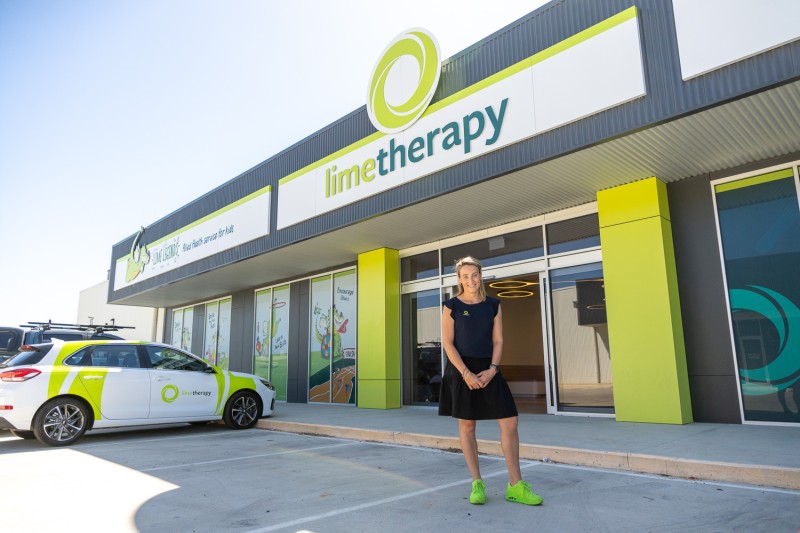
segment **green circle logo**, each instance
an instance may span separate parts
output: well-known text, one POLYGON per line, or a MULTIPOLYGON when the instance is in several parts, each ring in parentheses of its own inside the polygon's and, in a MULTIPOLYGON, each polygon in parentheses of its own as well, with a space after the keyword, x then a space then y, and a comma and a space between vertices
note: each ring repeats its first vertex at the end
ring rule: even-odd
POLYGON ((166 385, 161 392, 162 400, 167 403, 172 403, 177 399, 179 395, 179 391, 177 387, 173 385, 166 385))
POLYGON ((382 53, 373 71, 368 88, 367 109, 371 122, 379 131, 389 134, 402 131, 414 124, 426 109, 437 87, 441 72, 440 50, 437 40, 427 31, 420 28, 414 28, 404 32, 393 39, 382 53))

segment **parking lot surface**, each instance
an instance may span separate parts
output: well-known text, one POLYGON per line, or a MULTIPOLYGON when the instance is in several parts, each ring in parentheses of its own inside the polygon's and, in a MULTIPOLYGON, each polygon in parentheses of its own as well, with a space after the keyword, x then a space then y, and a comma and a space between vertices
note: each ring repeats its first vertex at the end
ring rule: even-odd
POLYGON ((302 531, 325 532, 377 531, 385 532, 426 531, 735 531, 796 532, 800 526, 800 492, 743 485, 709 483, 539 462, 523 462, 523 475, 546 501, 538 508, 503 501, 507 473, 502 458, 482 456, 481 463, 489 500, 483 507, 468 504, 469 475, 460 454, 437 450, 259 430, 231 431, 215 425, 88 433, 76 446, 53 449, 0 432, 0 483, 4 512, 0 524, 2 532, 43 531, 236 532, 302 531))

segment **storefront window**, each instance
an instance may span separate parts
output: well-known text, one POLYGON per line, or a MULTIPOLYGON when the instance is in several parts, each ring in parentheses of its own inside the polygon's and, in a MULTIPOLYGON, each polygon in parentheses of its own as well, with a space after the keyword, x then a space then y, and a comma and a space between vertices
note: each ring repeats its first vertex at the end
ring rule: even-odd
POLYGON ((229 298, 219 301, 219 325, 217 333, 217 352, 216 365, 224 369, 228 369, 230 360, 230 330, 231 316, 232 300, 229 298))
POLYGON ((181 348, 182 337, 183 327, 183 319, 184 309, 173 311, 173 319, 172 342, 172 346, 177 348, 181 348))
POLYGON ((173 317, 172 344, 173 346, 187 351, 191 351, 193 316, 193 307, 173 311, 173 317))
POLYGON ((487 238, 442 249, 442 271, 444 275, 453 274, 455 261, 468 255, 478 258, 484 268, 540 257, 544 255, 542 227, 535 227, 527 229, 487 238))
POLYGON ((270 353, 272 324, 271 326, 272 314, 271 310, 272 292, 271 288, 266 290, 256 292, 255 303, 254 348, 254 354, 253 373, 268 380, 269 378, 269 363, 270 353))
POLYGON ((356 332, 356 279, 355 270, 334 274, 334 288, 332 313, 333 323, 333 349, 331 369, 332 373, 332 382, 331 402, 336 403, 345 403, 354 404, 356 397, 356 345, 357 341, 356 332))
POLYGON ((561 411, 584 411, 613 412, 613 393, 610 350, 606 314, 603 273, 601 262, 587 265, 552 270, 550 274, 552 315, 558 406, 561 411))
POLYGON ((438 289, 402 295, 402 329, 404 398, 410 398, 412 404, 423 404, 438 403, 442 376, 442 356, 440 331, 441 313, 441 302, 440 293, 438 289))
POLYGON ((355 270, 348 271, 316 278, 311 281, 311 323, 309 343, 309 402, 336 403, 345 403, 354 404, 356 399, 356 311, 357 307, 355 270))
POLYGON ((269 380, 275 387, 276 399, 280 401, 286 401, 287 391, 288 361, 289 296, 290 290, 289 285, 281 287, 257 291, 256 298, 254 352, 254 373, 269 380))
POLYGON ((332 276, 328 275, 311 280, 311 323, 309 345, 309 385, 308 402, 330 403, 330 370, 331 348, 332 343, 330 319, 332 276))
POLYGON ((715 192, 724 266, 730 305, 729 309, 745 419, 749 421, 800 422, 800 285, 797 281, 797 270, 800 263, 800 210, 798 206, 797 179, 792 168, 716 185, 715 192))
POLYGON ((206 303, 206 318, 204 336, 204 350, 203 357, 207 362, 225 369, 229 367, 229 344, 231 313, 231 298, 222 299, 222 300, 206 303))
POLYGON ((401 258, 401 282, 405 282, 429 278, 437 276, 439 271, 438 254, 438 250, 412 256, 401 258))
POLYGON ((597 213, 549 224, 547 226, 548 254, 554 254, 562 253, 600 246, 599 218, 597 213))
POLYGON ((272 295, 271 346, 269 379, 276 388, 276 400, 286 401, 287 397, 288 366, 289 312, 289 306, 290 286, 286 286, 275 288, 272 295))

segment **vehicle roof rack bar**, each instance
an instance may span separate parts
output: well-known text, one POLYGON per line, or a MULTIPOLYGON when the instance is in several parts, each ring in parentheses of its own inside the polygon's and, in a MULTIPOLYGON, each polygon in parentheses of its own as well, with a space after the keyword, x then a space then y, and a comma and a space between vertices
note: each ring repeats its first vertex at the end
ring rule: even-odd
POLYGON ((38 322, 30 321, 25 325, 20 325, 23 327, 40 328, 44 330, 48 330, 53 328, 66 329, 71 329, 83 331, 92 330, 99 332, 106 331, 116 331, 122 329, 135 329, 135 326, 124 326, 113 324, 75 324, 46 322, 38 322))

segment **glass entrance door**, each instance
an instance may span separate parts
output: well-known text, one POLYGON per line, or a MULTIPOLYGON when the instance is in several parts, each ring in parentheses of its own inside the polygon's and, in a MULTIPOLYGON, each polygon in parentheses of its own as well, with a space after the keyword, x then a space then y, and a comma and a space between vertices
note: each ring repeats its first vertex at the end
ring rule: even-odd
POLYGON ((485 280, 487 295, 500 299, 503 318, 503 354, 501 371, 509 385, 520 413, 534 413, 543 414, 547 412, 546 392, 547 374, 543 329, 542 286, 539 273, 526 274, 485 280))
MULTIPOLYGON (((544 308, 544 299, 542 295, 542 273, 525 271, 524 267, 517 266, 484 270, 484 282, 487 294, 500 300, 503 319, 503 355, 501 363, 501 372, 508 383, 515 400, 519 413, 547 414, 547 397, 548 369, 546 363, 544 308)), ((457 286, 446 283, 442 295, 442 300, 450 299, 455 293, 457 286)), ((456 283, 455 276, 446 278, 446 282, 456 283)))
MULTIPOLYGON (((503 330, 504 346, 501 370, 515 398, 520 413, 547 413, 547 398, 548 368, 546 364, 544 300, 541 281, 543 274, 516 266, 484 270, 487 295, 500 299, 503 316, 503 330)), ((405 404, 429 405, 438 403, 442 372, 447 359, 441 347, 441 302, 453 297, 456 289, 456 276, 447 276, 440 287, 431 284, 417 291, 407 293, 402 296, 403 350, 403 395, 405 404)))
MULTIPOLYGON (((545 271, 530 271, 531 266, 518 265, 484 270, 484 281, 488 295, 500 299, 503 313, 503 334, 504 344, 501 370, 510 387, 520 413, 584 413, 613 416, 614 408, 611 360, 605 306, 604 280, 601 261, 545 271)), ((403 294, 404 396, 406 404, 436 405, 446 356, 441 348, 440 326, 441 302, 454 296, 456 289, 456 276, 443 277, 441 288, 429 283, 423 290, 403 294)))
POLYGON ((550 363, 555 380, 552 404, 556 412, 570 412, 614 414, 613 388, 602 263, 593 263, 551 270, 549 274, 549 300, 552 335, 550 363))

